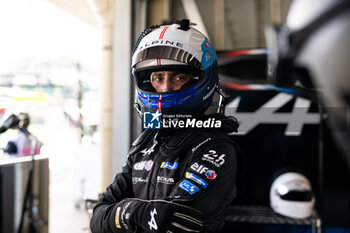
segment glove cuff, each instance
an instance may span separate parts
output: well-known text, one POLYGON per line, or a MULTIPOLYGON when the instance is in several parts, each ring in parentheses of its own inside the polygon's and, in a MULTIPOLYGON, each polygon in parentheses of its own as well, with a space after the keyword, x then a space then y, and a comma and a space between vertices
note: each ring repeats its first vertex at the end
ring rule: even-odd
POLYGON ((132 217, 134 214, 137 207, 137 206, 141 204, 139 201, 131 199, 124 199, 118 203, 114 206, 114 210, 113 212, 115 213, 110 220, 111 224, 111 225, 115 226, 112 228, 117 230, 113 232, 121 232, 119 231, 126 232, 136 232, 137 228, 136 222, 132 221, 132 217))

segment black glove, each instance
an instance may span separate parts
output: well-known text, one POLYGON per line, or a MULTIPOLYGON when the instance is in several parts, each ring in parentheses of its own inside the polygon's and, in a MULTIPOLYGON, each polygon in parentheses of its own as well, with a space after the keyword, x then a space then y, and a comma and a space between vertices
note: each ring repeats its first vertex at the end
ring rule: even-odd
POLYGON ((204 227, 202 222, 203 218, 203 214, 199 211, 190 207, 176 203, 163 200, 150 200, 130 199, 126 199, 117 204, 115 219, 116 228, 122 228, 128 231, 134 232, 136 227, 140 227, 149 232, 162 232, 166 233, 189 232, 202 232, 204 227))

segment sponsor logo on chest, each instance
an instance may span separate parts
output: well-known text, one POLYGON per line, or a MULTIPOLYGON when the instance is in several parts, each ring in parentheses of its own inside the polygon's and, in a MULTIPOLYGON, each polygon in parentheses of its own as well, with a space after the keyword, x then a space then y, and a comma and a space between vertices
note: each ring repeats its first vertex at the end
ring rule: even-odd
POLYGON ((157 182, 167 184, 173 184, 174 182, 174 178, 161 176, 157 176, 157 182))
POLYGON ((154 149, 155 147, 158 143, 157 141, 155 142, 154 143, 151 147, 147 149, 147 148, 139 152, 142 153, 143 156, 148 156, 153 152, 156 150, 154 149))
POLYGON ((178 162, 171 163, 169 162, 162 162, 161 166, 159 167, 162 168, 166 168, 170 170, 174 170, 177 169, 178 163, 178 162))
POLYGON ((145 160, 147 161, 142 161, 135 163, 133 167, 135 171, 136 170, 143 170, 150 171, 152 167, 153 163, 153 160, 145 160))
POLYGON ((135 177, 133 177, 132 180, 133 184, 140 183, 147 183, 149 180, 149 178, 135 177))

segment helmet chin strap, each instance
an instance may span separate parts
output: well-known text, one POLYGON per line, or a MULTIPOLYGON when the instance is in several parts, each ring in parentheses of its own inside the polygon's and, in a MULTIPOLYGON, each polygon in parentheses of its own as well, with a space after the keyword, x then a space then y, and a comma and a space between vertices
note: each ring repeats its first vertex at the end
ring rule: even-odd
POLYGON ((216 84, 213 99, 211 105, 204 111, 203 115, 219 114, 224 115, 225 113, 225 106, 229 98, 229 94, 228 96, 222 89, 220 85, 221 84, 216 84), (214 102, 217 106, 215 106, 213 104, 214 102))
POLYGON ((229 97, 222 89, 220 85, 218 83, 216 86, 216 90, 219 95, 219 101, 218 106, 217 113, 222 114, 226 113, 225 112, 225 105, 229 97))
POLYGON ((139 117, 142 119, 142 118, 143 112, 142 114, 141 108, 139 104, 140 103, 135 102, 134 104, 134 108, 136 111, 139 117))
POLYGON ((162 95, 159 95, 158 102, 158 110, 161 114, 162 112, 162 95))

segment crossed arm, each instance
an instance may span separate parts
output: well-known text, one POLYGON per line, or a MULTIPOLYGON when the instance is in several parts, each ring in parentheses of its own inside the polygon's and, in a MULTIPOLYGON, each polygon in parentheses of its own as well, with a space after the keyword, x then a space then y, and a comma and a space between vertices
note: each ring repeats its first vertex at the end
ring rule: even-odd
POLYGON ((116 176, 113 182, 102 196, 94 208, 93 216, 90 225, 91 229, 93 233, 104 233, 135 232, 139 230, 151 232, 215 232, 215 228, 219 228, 221 223, 220 220, 226 206, 231 202, 235 195, 236 155, 233 147, 229 146, 216 145, 194 157, 187 169, 182 180, 177 183, 169 196, 166 200, 143 200, 135 198, 132 187, 132 162, 130 157, 127 163, 123 168, 123 171, 116 176), (193 191, 191 191, 191 185, 198 187, 193 191))

